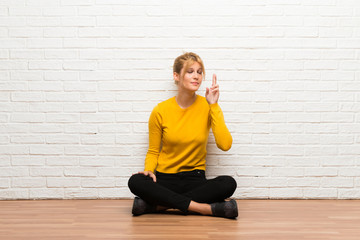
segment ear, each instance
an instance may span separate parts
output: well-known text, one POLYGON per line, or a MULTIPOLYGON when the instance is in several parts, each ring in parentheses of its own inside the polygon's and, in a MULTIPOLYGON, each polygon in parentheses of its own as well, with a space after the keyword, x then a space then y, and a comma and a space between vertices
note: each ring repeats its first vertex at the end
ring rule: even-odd
POLYGON ((175 82, 179 82, 179 74, 175 72, 174 71, 173 76, 175 82))

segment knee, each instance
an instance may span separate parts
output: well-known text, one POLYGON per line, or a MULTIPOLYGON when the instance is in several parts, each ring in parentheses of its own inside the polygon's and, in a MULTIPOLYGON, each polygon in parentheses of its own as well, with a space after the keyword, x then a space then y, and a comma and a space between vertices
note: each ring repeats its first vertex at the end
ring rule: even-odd
POLYGON ((231 196, 235 191, 237 187, 237 183, 235 179, 233 177, 229 176, 219 176, 219 177, 223 183, 223 186, 225 190, 226 188, 226 192, 231 196))
POLYGON ((128 186, 132 193, 137 192, 136 190, 137 190, 139 186, 141 186, 142 183, 141 183, 144 179, 145 181, 146 176, 145 176, 142 174, 135 174, 131 176, 128 181, 128 186))

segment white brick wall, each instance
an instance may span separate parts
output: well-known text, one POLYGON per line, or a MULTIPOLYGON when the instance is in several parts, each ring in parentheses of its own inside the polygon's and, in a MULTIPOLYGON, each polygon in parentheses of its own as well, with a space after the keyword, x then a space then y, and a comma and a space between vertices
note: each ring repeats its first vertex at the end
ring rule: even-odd
POLYGON ((209 86, 212 73, 217 73, 221 89, 220 103, 234 139, 233 148, 228 153, 217 150, 211 134, 208 147, 208 177, 224 174, 235 176, 239 187, 235 194, 236 198, 328 198, 343 199, 360 198, 360 103, 360 2, 353 0, 280 0, 170 1, 160 0, 140 1, 118 0, 0 0, 0 199, 77 198, 128 198, 133 196, 127 188, 127 180, 131 174, 142 169, 147 147, 147 120, 152 109, 157 103, 174 95, 177 91, 172 79, 171 68, 174 58, 184 51, 194 51, 203 58, 208 74, 199 94, 204 95, 205 86, 209 86))

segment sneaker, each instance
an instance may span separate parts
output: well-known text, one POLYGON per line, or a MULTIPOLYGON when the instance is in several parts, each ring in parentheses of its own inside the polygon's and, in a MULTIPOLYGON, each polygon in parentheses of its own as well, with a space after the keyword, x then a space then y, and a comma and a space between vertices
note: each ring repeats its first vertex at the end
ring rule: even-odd
POLYGON ((135 197, 133 204, 132 210, 132 214, 135 216, 142 215, 142 214, 151 213, 155 212, 156 208, 156 206, 153 206, 145 202, 145 201, 138 197, 135 197))
POLYGON ((213 216, 228 218, 234 219, 235 218, 238 216, 238 212, 236 200, 232 199, 229 201, 218 202, 210 204, 212 210, 213 216))

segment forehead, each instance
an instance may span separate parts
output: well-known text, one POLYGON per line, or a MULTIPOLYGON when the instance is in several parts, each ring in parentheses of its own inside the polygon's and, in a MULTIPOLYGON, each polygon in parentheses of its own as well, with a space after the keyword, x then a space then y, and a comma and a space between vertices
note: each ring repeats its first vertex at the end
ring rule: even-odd
POLYGON ((192 62, 194 63, 190 63, 187 67, 187 69, 192 68, 193 69, 197 69, 202 68, 201 64, 198 62, 192 62))

